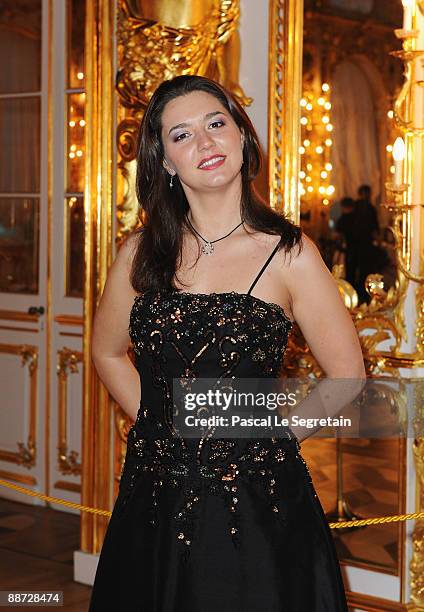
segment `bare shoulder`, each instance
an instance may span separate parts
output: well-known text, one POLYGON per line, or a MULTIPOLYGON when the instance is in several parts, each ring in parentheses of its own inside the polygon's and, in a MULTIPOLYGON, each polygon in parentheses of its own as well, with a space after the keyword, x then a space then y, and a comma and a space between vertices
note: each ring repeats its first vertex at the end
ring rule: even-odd
POLYGON ((136 253, 139 242, 140 236, 140 232, 133 232, 125 239, 119 248, 116 255, 114 263, 115 267, 124 268, 129 273, 131 269, 133 260, 136 253))
POLYGON ((329 292, 334 296, 338 294, 337 285, 333 276, 325 263, 317 246, 314 241, 302 232, 300 240, 292 249, 289 256, 280 252, 280 260, 282 261, 281 272, 292 299, 300 295, 304 296, 313 292, 315 293, 314 298, 318 299, 329 292))
POLYGON ((340 294, 336 281, 324 261, 315 242, 302 232, 301 241, 301 249, 299 253, 296 247, 292 257, 287 259, 284 268, 284 283, 290 295, 291 308, 294 318, 299 326, 308 345, 321 367, 328 376, 343 377, 364 376, 364 367, 360 343, 350 315, 340 294))
POLYGON ((290 259, 289 267, 294 271, 298 272, 302 270, 304 271, 311 267, 322 266, 326 267, 318 248, 314 241, 302 232, 302 234, 298 245, 294 246, 292 256, 290 259))

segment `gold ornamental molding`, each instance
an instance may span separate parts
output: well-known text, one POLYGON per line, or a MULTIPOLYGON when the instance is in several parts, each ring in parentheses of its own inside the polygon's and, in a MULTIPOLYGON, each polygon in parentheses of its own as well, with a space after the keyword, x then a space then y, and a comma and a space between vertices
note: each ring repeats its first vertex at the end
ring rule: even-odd
POLYGON ((20 327, 12 326, 0 325, 0 329, 12 331, 25 332, 35 333, 39 333, 39 330, 36 328, 32 328, 20 327))
POLYGON ((299 153, 300 135, 300 102, 302 90, 303 10, 303 2, 296 0, 270 0, 269 10, 269 89, 268 146, 269 200, 271 207, 283 210, 294 223, 298 224, 300 217, 299 192, 299 181, 300 159, 299 153))
POLYGON ((0 312, 0 319, 4 320, 19 321, 23 321, 35 323, 38 322, 40 314, 30 314, 27 312, 11 310, 7 310, 1 309, 0 312))
MULTIPOLYGON (((420 357, 424 358, 424 286, 422 283, 417 289, 415 299, 417 316, 416 329, 415 333, 417 340, 417 347, 420 357)), ((424 268, 424 261, 423 263, 423 270, 424 268)))
POLYGON ((22 367, 27 367, 30 380, 29 430, 27 442, 17 442, 19 451, 15 452, 0 450, 0 460, 6 461, 18 464, 28 469, 34 467, 36 463, 36 424, 37 402, 37 379, 38 357, 38 347, 24 344, 18 345, 0 343, 0 353, 16 355, 20 357, 22 367))
MULTIPOLYGON (((114 176, 116 169, 114 151, 115 141, 114 118, 115 109, 114 92, 115 24, 116 0, 90 0, 86 5, 85 36, 86 62, 86 113, 91 120, 86 128, 85 184, 84 203, 85 266, 83 301, 83 362, 82 458, 81 503, 90 507, 105 508, 111 504, 110 467, 110 401, 107 391, 100 382, 91 359, 91 347, 93 316, 105 283, 108 270, 112 262, 114 241, 113 222, 115 213, 114 176)), ((81 548, 84 552, 96 553, 100 550, 107 526, 107 520, 102 516, 93 516, 85 513, 81 518, 81 548)))
POLYGON ((68 374, 79 373, 78 364, 83 362, 83 353, 65 347, 57 352, 58 399, 58 469, 62 474, 69 475, 81 475, 81 463, 77 461, 79 453, 73 450, 69 451, 68 447, 67 432, 67 392, 68 374))
POLYGON ((4 470, 0 470, 0 478, 19 483, 28 485, 29 486, 33 486, 37 484, 37 479, 32 476, 21 474, 16 473, 4 470))
POLYGON ((54 321, 59 324, 61 325, 68 326, 83 326, 83 317, 78 315, 71 315, 63 314, 61 315, 57 315, 54 317, 54 321))
POLYGON ((186 0, 159 0, 153 3, 148 0, 118 0, 118 49, 119 65, 116 81, 116 86, 121 106, 118 111, 119 119, 117 137, 121 183, 118 188, 118 240, 130 232, 138 225, 138 204, 135 193, 136 155, 136 137, 141 119, 152 94, 162 81, 183 74, 203 75, 216 80, 229 89, 242 105, 249 105, 252 100, 244 92, 238 82, 238 74, 240 50, 238 27, 240 13, 239 0, 204 0, 195 4, 186 0))
POLYGON ((411 43, 408 47, 401 50, 391 52, 392 55, 401 59, 404 63, 404 72, 405 80, 402 88, 398 96, 394 106, 394 117, 396 122, 400 128, 415 136, 420 136, 424 135, 424 126, 415 124, 410 116, 410 110, 409 104, 411 96, 414 94, 414 88, 420 88, 424 85, 422 80, 417 80, 415 76, 415 68, 416 60, 424 56, 424 49, 418 50, 411 43))
POLYGON ((390 612, 412 612, 409 605, 377 597, 357 593, 346 590, 346 594, 349 606, 352 606, 352 609, 356 609, 373 612, 381 611, 390 612))
POLYGON ((66 481, 59 481, 61 480, 54 482, 54 488, 63 490, 75 493, 80 493, 81 491, 81 486, 79 483, 75 483, 66 481))

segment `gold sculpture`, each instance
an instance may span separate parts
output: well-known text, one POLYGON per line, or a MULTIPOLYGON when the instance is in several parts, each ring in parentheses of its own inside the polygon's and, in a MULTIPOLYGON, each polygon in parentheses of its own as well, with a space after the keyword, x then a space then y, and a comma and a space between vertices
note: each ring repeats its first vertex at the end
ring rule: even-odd
POLYGON ((134 187, 135 173, 135 136, 145 108, 153 92, 162 81, 184 74, 194 74, 206 76, 217 81, 229 89, 242 105, 249 105, 253 99, 246 96, 238 82, 240 43, 237 28, 240 14, 239 0, 161 0, 154 2, 147 0, 120 0, 118 17, 118 40, 120 60, 116 83, 122 106, 128 110, 121 113, 118 129, 118 148, 121 159, 119 165, 125 184, 121 190, 121 202, 118 206, 119 239, 131 231, 138 223, 138 204, 136 200, 134 187))
POLYGON ((250 104, 251 99, 246 97, 238 82, 238 73, 240 45, 237 27, 240 13, 238 1, 228 0, 176 0, 172 1, 124 0, 121 5, 119 24, 119 43, 125 48, 124 63, 118 72, 117 85, 123 103, 135 109, 139 108, 147 104, 153 92, 162 81, 180 74, 195 74, 207 76, 221 83, 234 94, 242 105, 250 104))

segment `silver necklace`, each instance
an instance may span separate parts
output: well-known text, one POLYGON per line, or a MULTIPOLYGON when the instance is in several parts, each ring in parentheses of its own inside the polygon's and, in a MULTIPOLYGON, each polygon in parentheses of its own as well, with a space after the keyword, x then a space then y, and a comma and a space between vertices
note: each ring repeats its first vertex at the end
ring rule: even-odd
POLYGON ((206 255, 211 255, 214 250, 213 244, 218 241, 222 240, 227 237, 235 231, 238 227, 244 223, 244 219, 232 230, 227 234, 221 238, 210 241, 207 240, 202 236, 199 233, 193 226, 188 218, 186 214, 186 219, 188 223, 197 236, 201 238, 204 243, 201 248, 202 252, 206 255))

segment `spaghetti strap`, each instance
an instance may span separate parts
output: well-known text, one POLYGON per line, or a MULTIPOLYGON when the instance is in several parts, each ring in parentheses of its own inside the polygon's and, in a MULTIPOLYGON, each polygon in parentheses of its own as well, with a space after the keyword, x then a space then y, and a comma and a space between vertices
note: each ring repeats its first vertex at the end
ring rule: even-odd
POLYGON ((280 240, 268 258, 256 277, 249 289, 247 293, 247 294, 251 294, 250 293, 256 284, 273 257, 278 250, 280 245, 280 240))

